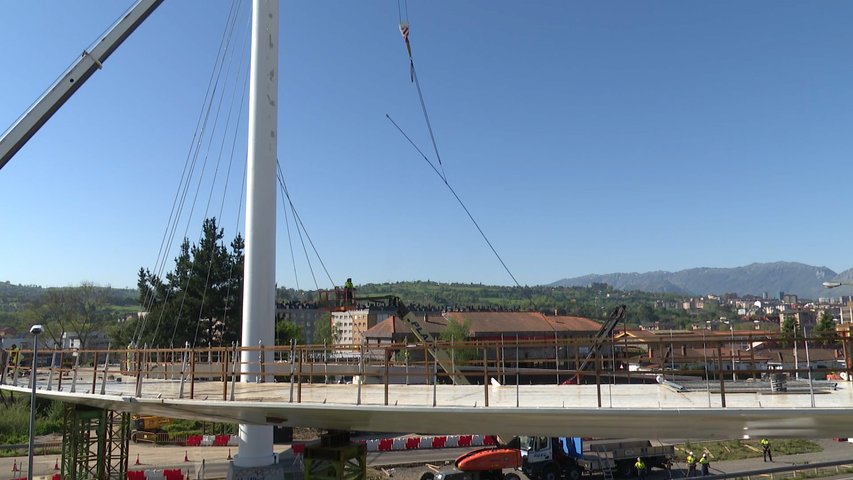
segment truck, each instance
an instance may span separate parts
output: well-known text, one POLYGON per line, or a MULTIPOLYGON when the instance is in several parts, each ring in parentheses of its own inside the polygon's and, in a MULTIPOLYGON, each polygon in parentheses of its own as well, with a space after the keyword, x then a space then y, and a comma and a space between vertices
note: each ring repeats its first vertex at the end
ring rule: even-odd
POLYGON ((629 439, 595 440, 589 442, 585 450, 583 440, 579 437, 524 437, 518 437, 522 460, 521 471, 532 480, 558 480, 562 478, 570 480, 577 480, 585 473, 601 473, 606 478, 620 477, 629 478, 635 475, 634 465, 638 457, 642 458, 648 469, 656 467, 668 469, 674 456, 674 445, 654 444, 649 440, 629 439))
POLYGON ((419 480, 520 480, 519 475, 513 472, 519 469, 522 463, 520 450, 513 444, 505 447, 500 446, 484 448, 468 452, 457 458, 453 468, 434 472, 425 472, 419 480), (504 469, 512 469, 504 475, 504 469))
POLYGON ((132 418, 132 430, 140 432, 160 433, 164 431, 164 427, 172 423, 172 419, 164 417, 144 415, 134 415, 132 418))
POLYGON ((579 480, 583 474, 602 474, 606 480, 616 476, 628 478, 635 476, 634 464, 639 456, 643 459, 648 468, 658 467, 668 469, 674 455, 674 445, 654 444, 648 440, 621 439, 588 441, 586 450, 581 437, 537 437, 517 436, 507 444, 475 450, 458 457, 452 469, 423 473, 420 480, 519 480, 520 476, 514 472, 521 471, 531 480, 579 480))

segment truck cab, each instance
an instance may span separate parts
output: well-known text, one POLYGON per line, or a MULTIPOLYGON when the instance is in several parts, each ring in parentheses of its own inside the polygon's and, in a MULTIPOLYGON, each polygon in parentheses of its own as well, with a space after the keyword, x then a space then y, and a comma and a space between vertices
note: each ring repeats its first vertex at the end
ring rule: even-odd
POLYGON ((522 459, 522 472, 533 480, 557 480, 564 478, 571 480, 579 480, 585 468, 577 461, 582 457, 581 439, 577 437, 537 437, 520 436, 519 440, 522 459))

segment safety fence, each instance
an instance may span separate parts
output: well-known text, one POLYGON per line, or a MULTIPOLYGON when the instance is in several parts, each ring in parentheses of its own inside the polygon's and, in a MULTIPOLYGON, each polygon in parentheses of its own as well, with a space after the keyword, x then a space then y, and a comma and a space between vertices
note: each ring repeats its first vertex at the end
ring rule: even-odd
MULTIPOLYGON (((391 385, 432 385, 450 383, 462 375, 469 383, 483 385, 483 406, 489 406, 489 385, 493 380, 501 385, 556 384, 587 383, 600 387, 615 383, 656 383, 662 381, 681 391, 699 387, 719 396, 721 406, 726 406, 726 394, 768 390, 806 393, 811 395, 835 388, 835 382, 853 378, 853 363, 848 360, 851 350, 849 336, 841 336, 832 341, 803 337, 793 341, 778 334, 703 331, 633 338, 628 334, 599 341, 587 337, 507 338, 462 342, 391 343, 374 345, 325 345, 241 346, 173 349, 155 348, 92 350, 56 349, 39 352, 39 359, 33 363, 32 350, 4 351, 0 363, 0 383, 21 387, 37 377, 40 389, 92 394, 120 394, 124 396, 234 401, 238 383, 288 383, 285 401, 301 404, 303 385, 347 382, 385 385, 385 394, 378 402, 390 406, 389 389, 391 385), (808 350, 819 347, 835 352, 836 358, 811 362, 808 350), (793 350, 793 355, 761 352, 752 346, 771 343, 793 350), (434 353, 442 350, 449 359, 447 371, 440 369, 434 353), (38 365, 38 376, 31 375, 32 364, 38 365), (199 393, 199 384, 204 383, 204 391, 199 393)), ((597 407, 604 406, 598 394, 597 407)))

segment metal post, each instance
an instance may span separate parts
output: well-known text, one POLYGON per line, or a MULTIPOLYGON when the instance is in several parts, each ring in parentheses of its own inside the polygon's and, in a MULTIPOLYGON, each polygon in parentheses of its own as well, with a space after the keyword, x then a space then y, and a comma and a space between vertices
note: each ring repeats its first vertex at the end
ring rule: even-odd
POLYGON ((298 359, 299 359, 298 363, 297 380, 297 403, 301 403, 302 395, 302 382, 303 360, 303 352, 301 349, 298 354, 298 359))
POLYGON ((516 359, 515 363, 516 375, 516 407, 518 408, 520 405, 519 391, 520 387, 520 379, 519 356, 519 345, 518 336, 516 333, 516 359))
POLYGON ((559 362, 558 339, 556 330, 554 332, 554 338, 555 344, 554 346, 555 358, 556 385, 560 385, 559 362))
POLYGON ((384 381, 384 403, 386 407, 388 405, 389 389, 389 378, 390 356, 391 351, 386 346, 384 353, 385 360, 384 381))
POLYGON ((33 480, 34 451, 35 425, 35 415, 36 409, 35 405, 36 399, 37 373, 37 360, 38 336, 43 330, 42 325, 34 325, 30 331, 33 336, 33 353, 32 368, 30 373, 31 395, 29 426, 28 461, 27 480, 33 480))
POLYGON ((724 408, 726 407, 725 391, 724 379, 722 373, 722 364, 721 343, 717 343, 718 371, 719 371, 718 376, 720 383, 721 406, 724 408))
MULTIPOLYGON (((51 357, 51 362, 49 370, 49 374, 47 386, 47 390, 50 391, 52 388, 54 369, 56 362, 56 346, 54 343, 54 348, 51 357)), ((60 379, 61 377, 61 371, 60 373, 60 379)))
POLYGON ((601 384, 600 380, 601 362, 601 353, 599 348, 595 348, 595 375, 597 394, 597 402, 598 408, 602 408, 602 403, 601 384))
POLYGON ((239 343, 234 342, 236 343, 232 343, 232 359, 231 382, 231 387, 230 400, 233 401, 235 400, 235 395, 236 383, 237 377, 241 374, 238 370, 238 366, 241 356, 239 350, 239 343))
POLYGON ((294 391, 294 387, 295 355, 295 340, 291 338, 290 353, 290 381, 289 398, 289 402, 293 402, 294 391))
MULTIPOLYGON (((433 358, 433 399, 432 406, 435 407, 437 403, 437 362, 435 356, 433 358)), ((436 344, 433 344, 434 349, 436 344)))
POLYGON ((805 330, 805 326, 803 326, 803 331, 804 343, 807 363, 809 386, 810 395, 811 403, 811 407, 814 408, 815 406, 814 385, 813 384, 812 367, 810 361, 808 342, 808 338, 805 330))
MULTIPOLYGON (((363 344, 360 347, 359 355, 358 374, 359 372, 357 383, 357 405, 361 405, 362 395, 362 381, 363 363, 364 359, 363 357, 364 353, 363 344)), ((428 369, 427 374, 428 376, 428 369)), ((426 364, 426 358, 425 361, 426 364)))
POLYGON ((706 389, 708 400, 708 406, 710 409, 711 405, 710 379, 708 367, 707 352, 707 346, 705 336, 705 331, 703 328, 703 352, 704 366, 706 381, 706 389))
POLYGON ((93 368, 92 385, 90 393, 95 394, 96 383, 97 379, 97 372, 99 352, 95 351, 94 353, 93 368))
POLYGON ((489 395, 488 386, 489 384, 488 379, 487 356, 487 351, 485 345, 483 347, 483 368, 484 388, 484 392, 485 406, 488 407, 489 405, 489 395))
POLYGON ((452 335, 451 337, 451 371, 454 375, 453 381, 452 384, 455 385, 457 384, 457 380, 455 376, 457 372, 455 364, 455 352, 454 339, 452 335))
POLYGON ((734 339, 733 326, 734 325, 730 324, 731 338, 731 352, 732 374, 732 380, 736 382, 736 367, 734 355, 735 348, 734 339))

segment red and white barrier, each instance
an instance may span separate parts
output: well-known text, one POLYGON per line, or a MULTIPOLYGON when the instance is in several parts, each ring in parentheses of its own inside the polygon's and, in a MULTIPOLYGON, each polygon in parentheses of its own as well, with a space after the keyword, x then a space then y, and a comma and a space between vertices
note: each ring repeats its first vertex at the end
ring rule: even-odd
POLYGON ((182 469, 146 469, 144 470, 136 470, 127 472, 126 480, 183 480, 189 473, 188 469, 185 473, 182 469))
POLYGON ((368 452, 402 451, 420 449, 437 449, 446 448, 487 446, 496 445, 497 442, 494 436, 484 435, 448 435, 446 436, 426 436, 398 437, 378 439, 374 439, 363 441, 366 445, 368 452))

